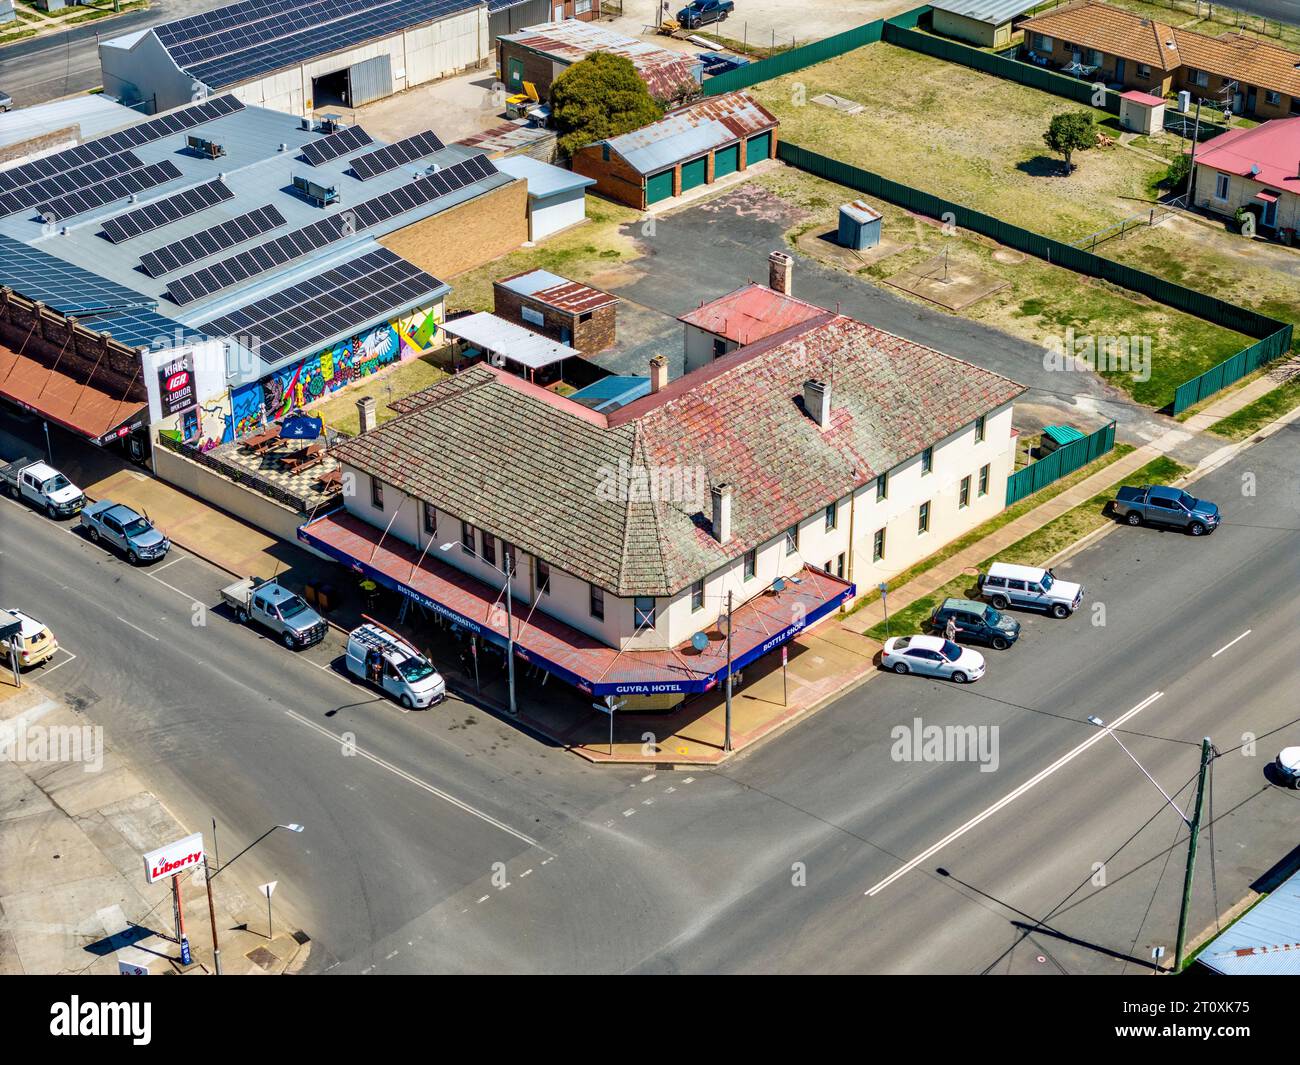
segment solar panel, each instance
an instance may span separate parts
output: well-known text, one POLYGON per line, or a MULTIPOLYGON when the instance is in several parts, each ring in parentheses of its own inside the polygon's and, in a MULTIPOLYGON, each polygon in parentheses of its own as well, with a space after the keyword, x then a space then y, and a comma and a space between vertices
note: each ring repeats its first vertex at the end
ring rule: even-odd
POLYGON ((179 346, 204 336, 202 332, 165 317, 150 309, 129 309, 121 311, 92 314, 79 317, 78 321, 90 329, 109 334, 117 341, 129 347, 179 346))
POLYGON ((119 244, 134 237, 159 228, 232 198, 234 194, 220 178, 153 202, 137 209, 106 220, 103 224, 103 231, 112 243, 119 244))
POLYGON ((12 214, 35 206, 46 201, 70 194, 79 189, 140 168, 145 164, 132 152, 128 151, 109 156, 0 195, 0 215, 12 214))
POLYGON ((351 126, 313 142, 306 144, 301 151, 302 158, 314 167, 336 158, 372 142, 372 138, 359 126, 351 126))
POLYGON ((110 281, 41 250, 31 247, 13 238, 0 234, 0 285, 7 285, 29 300, 40 301, 62 314, 81 314, 110 309, 151 309, 157 307, 157 300, 110 281))
POLYGON ((413 136, 399 141, 370 153, 351 159, 349 164, 356 176, 364 182, 411 161, 431 155, 446 147, 430 129, 413 136))
POLYGON ((219 253, 286 224, 285 219, 273 205, 266 205, 142 256, 140 261, 146 272, 156 278, 202 259, 219 253))
POLYGON ((129 195, 183 177, 181 172, 169 159, 159 163, 151 164, 88 187, 64 197, 48 202, 40 207, 41 214, 57 221, 85 212, 129 195))
POLYGON ((350 209, 339 211, 320 221, 174 280, 167 285, 167 293, 178 304, 185 305, 272 269, 334 242, 347 238, 498 172, 486 155, 476 155, 429 176, 417 178, 405 185, 367 200, 350 209))
POLYGON ((443 287, 442 282, 383 247, 203 325, 203 331, 212 336, 255 335, 259 340, 263 358, 275 362, 309 350, 317 350, 326 342, 407 310, 443 287))

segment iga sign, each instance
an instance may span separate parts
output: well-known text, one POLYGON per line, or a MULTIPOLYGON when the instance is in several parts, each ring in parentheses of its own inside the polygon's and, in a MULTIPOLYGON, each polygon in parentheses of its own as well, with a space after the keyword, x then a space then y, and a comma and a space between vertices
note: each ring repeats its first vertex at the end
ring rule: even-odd
POLYGON ((158 367, 159 391, 162 418, 171 416, 194 407, 197 403, 195 383, 195 376, 192 351, 183 355, 160 363, 158 367))
POLYGON ((190 836, 148 853, 144 856, 146 879, 151 884, 168 877, 202 865, 204 860, 203 838, 201 833, 195 833, 190 836))

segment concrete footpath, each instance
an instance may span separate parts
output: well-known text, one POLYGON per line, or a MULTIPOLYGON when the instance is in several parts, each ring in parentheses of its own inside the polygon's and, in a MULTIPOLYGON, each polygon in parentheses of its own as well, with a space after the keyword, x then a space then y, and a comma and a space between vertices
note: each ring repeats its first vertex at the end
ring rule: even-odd
MULTIPOLYGON (((196 828, 182 826, 115 752, 92 721, 26 678, 20 690, 7 675, 0 677, 0 974, 119 974, 119 962, 139 967, 152 975, 190 975, 215 973, 207 893, 201 872, 182 876, 183 922, 191 948, 191 964, 182 966, 169 878, 151 885, 145 881, 143 854, 183 838, 196 828)), ((295 971, 306 963, 310 938, 286 927, 268 939, 266 904, 261 897, 244 893, 233 878, 212 879, 217 934, 224 975, 278 974, 295 971)))

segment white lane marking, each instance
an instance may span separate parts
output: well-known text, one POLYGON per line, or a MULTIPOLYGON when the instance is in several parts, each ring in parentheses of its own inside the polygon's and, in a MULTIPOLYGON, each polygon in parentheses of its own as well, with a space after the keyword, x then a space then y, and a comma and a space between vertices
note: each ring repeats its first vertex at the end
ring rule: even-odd
POLYGON ((1248 628, 1247 630, 1212 654, 1211 659, 1216 658, 1222 653, 1250 634, 1253 630, 1248 628))
MULTIPOLYGON (((469 814, 531 846, 537 847, 548 853, 536 840, 486 813, 434 786, 410 774, 396 766, 354 744, 349 744, 350 750, 386 770, 469 814)), ((340 736, 291 710, 285 710, 286 715, 340 745, 344 742, 340 736)))
POLYGON ((157 577, 153 572, 144 574, 150 579, 174 592, 193 603, 201 602, 191 594, 180 589, 157 577))
MULTIPOLYGON (((56 665, 43 668, 39 676, 44 677, 74 660, 79 657, 71 652, 65 652, 69 655, 65 660, 60 662, 56 665)), ((65 650, 63 647, 59 650, 65 650)))
POLYGON ((648 782, 653 780, 656 774, 652 773, 640 778, 642 783, 648 782))
POLYGON ((484 902, 489 900, 490 896, 488 895, 483 895, 477 900, 477 904, 481 904, 484 902))
POLYGON ((188 556, 181 555, 160 566, 156 567, 157 572, 163 570, 176 563, 177 562, 185 560, 189 558, 188 556))
POLYGON ((156 642, 160 642, 158 637, 138 626, 128 621, 120 616, 115 615, 116 619, 131 628, 153 640, 156 642))
POLYGON ((626 818, 631 816, 635 814, 635 809, 630 809, 623 811, 622 815, 626 818))
MULTIPOLYGON (((874 896, 925 861, 946 846, 959 838, 1004 808, 1083 753, 1093 745, 1105 739, 1106 729, 1097 729, 1094 734, 998 801, 892 873, 865 892, 865 896, 874 896)), ((1118 728, 1163 696, 1164 692, 1155 692, 1108 725, 1111 730, 1118 728)))

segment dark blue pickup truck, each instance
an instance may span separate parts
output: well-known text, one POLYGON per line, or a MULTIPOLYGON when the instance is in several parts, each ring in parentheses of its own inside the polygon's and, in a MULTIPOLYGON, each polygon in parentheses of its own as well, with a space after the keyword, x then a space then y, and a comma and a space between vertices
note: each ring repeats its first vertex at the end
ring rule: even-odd
POLYGON ((734 0, 692 0, 677 13, 677 21, 682 28, 695 29, 710 23, 724 21, 734 10, 734 0))
POLYGON ((1213 531, 1221 523, 1221 513, 1216 504, 1196 498, 1177 488, 1145 485, 1141 487, 1121 487, 1111 505, 1113 515, 1133 526, 1144 524, 1163 525, 1185 529, 1196 537, 1213 531))

